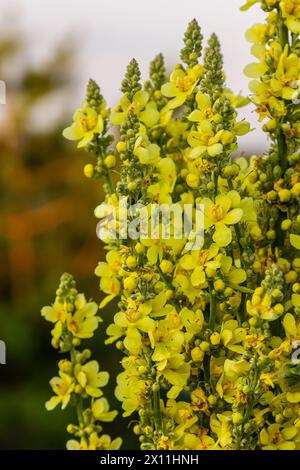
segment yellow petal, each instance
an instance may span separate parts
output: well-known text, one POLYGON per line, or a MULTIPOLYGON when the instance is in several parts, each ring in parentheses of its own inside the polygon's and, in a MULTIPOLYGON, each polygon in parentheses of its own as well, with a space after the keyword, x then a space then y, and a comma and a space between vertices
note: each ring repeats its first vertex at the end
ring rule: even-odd
POLYGON ((282 98, 286 100, 292 100, 298 97, 298 91, 292 88, 288 87, 284 87, 282 91, 282 98))
POLYGON ((62 133, 65 138, 72 141, 75 140, 75 141, 80 139, 83 137, 84 133, 81 129, 74 124, 74 125, 71 126, 63 130, 63 133, 62 133))
POLYGON ((286 398, 288 402, 293 403, 299 403, 300 401, 300 392, 287 392, 286 394, 286 398))
POLYGON ((292 234, 290 236, 290 242, 293 247, 299 250, 300 250, 300 235, 292 234))
POLYGON ((194 110, 188 117, 189 121, 194 122, 198 122, 202 120, 200 119, 204 119, 203 118, 202 112, 198 110, 194 110))
POLYGON ((194 269, 194 270, 191 276, 191 282, 194 287, 196 287, 200 285, 200 284, 204 284, 206 280, 206 277, 202 267, 198 266, 194 269))
POLYGON ((223 219, 224 224, 226 224, 230 225, 238 223, 241 219, 243 215, 243 210, 239 208, 236 208, 227 213, 223 219))
POLYGON ((268 67, 263 63, 251 63, 244 68, 244 74, 249 78, 259 78, 263 75, 265 74, 268 69, 268 67))
POLYGON ((126 117, 126 113, 124 112, 113 112, 110 117, 111 124, 116 125, 121 125, 125 119, 126 117))
POLYGON ((140 109, 144 108, 149 99, 149 94, 145 91, 141 90, 137 92, 136 92, 133 98, 133 103, 139 107, 140 109))
POLYGON ((174 83, 172 83, 168 82, 168 83, 162 85, 161 90, 162 95, 168 97, 173 97, 177 95, 178 91, 178 90, 174 83))
POLYGON ((246 272, 242 269, 235 268, 229 273, 228 278, 229 282, 233 283, 234 284, 240 284, 244 282, 247 278, 246 272))
POLYGON ((286 451, 290 450, 294 450, 296 449, 296 445, 295 443, 290 441, 285 441, 287 442, 280 443, 278 446, 279 450, 283 450, 282 451, 286 450, 286 451))
POLYGON ((287 19, 286 23, 289 30, 296 34, 300 34, 300 21, 299 19, 294 17, 295 16, 289 16, 287 19))
POLYGON ((297 331, 297 329, 295 319, 293 315, 289 313, 287 313, 284 317, 283 321, 283 325, 285 332, 287 336, 292 336, 296 335, 297 331))
POLYGON ((170 102, 166 105, 167 109, 174 109, 183 105, 186 100, 187 96, 187 94, 182 92, 183 93, 179 93, 176 97, 169 101, 170 102))
POLYGON ((222 153, 223 149, 223 145, 219 143, 216 143, 216 144, 209 146, 207 149, 208 154, 212 157, 216 156, 222 153))
POLYGON ((232 239, 232 233, 230 228, 229 228, 225 225, 221 223, 218 223, 216 227, 216 231, 213 235, 213 239, 216 244, 221 247, 223 247, 227 246, 231 243, 232 239))

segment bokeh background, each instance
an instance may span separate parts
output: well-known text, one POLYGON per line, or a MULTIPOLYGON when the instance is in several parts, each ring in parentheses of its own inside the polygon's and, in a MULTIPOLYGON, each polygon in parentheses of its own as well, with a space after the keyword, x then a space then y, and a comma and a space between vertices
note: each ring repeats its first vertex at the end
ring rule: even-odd
MULTIPOLYGON (((7 365, 0 365, 0 449, 64 449, 66 438, 66 424, 72 420, 72 412, 45 412, 44 403, 52 393, 47 381, 56 373, 57 353, 50 347, 50 326, 40 316, 40 307, 52 302, 61 272, 70 271, 77 280, 79 289, 98 301, 101 297, 93 270, 104 252, 101 243, 96 237, 93 209, 103 197, 101 185, 86 180, 81 171, 89 157, 75 150, 72 144, 63 140, 60 132, 70 122, 73 109, 82 101, 87 80, 92 77, 99 83, 110 106, 116 104, 120 96, 119 86, 127 64, 133 56, 138 60, 145 79, 150 60, 159 52, 163 52, 169 69, 178 60, 182 37, 188 22, 196 16, 206 37, 215 30, 222 43, 228 84, 234 91, 247 93, 247 81, 241 70, 252 59, 243 32, 252 24, 261 21, 258 8, 242 14, 239 10, 242 0, 130 0, 113 2, 109 0, 0 0, 0 79, 6 82, 6 105, 0 104, 0 336, 7 344, 7 365)), ((111 384, 107 391, 113 405, 119 406, 113 398, 114 379, 119 370, 119 356, 113 347, 102 346, 106 327, 115 309, 111 305, 103 314, 105 321, 93 344, 93 349, 103 368, 111 372, 111 384)), ((258 128, 241 140, 240 151, 246 155, 264 151, 266 143, 263 133, 258 128)), ((113 435, 123 435, 125 448, 134 448, 137 444, 128 429, 128 423, 119 416, 116 421, 104 428, 113 435)), ((254 127, 258 127, 254 113, 250 107, 242 111, 241 117, 247 117, 254 127)))

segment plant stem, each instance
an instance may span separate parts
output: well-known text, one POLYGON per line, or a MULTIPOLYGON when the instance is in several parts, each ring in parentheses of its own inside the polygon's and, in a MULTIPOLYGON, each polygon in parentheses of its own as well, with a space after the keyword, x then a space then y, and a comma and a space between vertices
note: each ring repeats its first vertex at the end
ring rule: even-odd
MULTIPOLYGON (((240 260, 240 264, 242 268, 244 268, 243 253, 243 248, 240 241, 242 237, 241 227, 239 223, 238 223, 234 225, 234 227, 237 241, 239 249, 240 260)), ((245 320, 245 309, 247 296, 246 293, 242 293, 241 300, 241 302, 239 310, 239 314, 241 322, 242 324, 245 320)), ((228 186, 231 191, 233 188, 232 181, 228 179, 228 186)))
MULTIPOLYGON (((279 128, 277 135, 278 161, 282 171, 282 175, 283 177, 288 167, 288 160, 287 158, 288 154, 288 150, 284 132, 279 128)), ((281 228, 281 224, 284 218, 284 213, 279 210, 279 215, 278 219, 276 223, 276 245, 283 248, 285 235, 281 228)), ((282 49, 289 45, 289 37, 288 30, 286 26, 282 17, 281 16, 279 26, 279 38, 282 49)), ((278 10, 278 14, 281 15, 279 8, 278 10)))
MULTIPOLYGON (((288 44, 289 44, 289 36, 288 29, 285 24, 284 20, 282 17, 280 18, 279 29, 279 38, 282 49, 288 44)), ((281 14, 280 10, 278 7, 278 12, 280 16, 281 16, 281 14)))
POLYGON ((109 195, 112 195, 114 193, 114 189, 112 181, 111 175, 109 171, 109 169, 108 171, 107 169, 105 177, 106 175, 107 184, 109 195))
MULTIPOLYGON (((76 409, 77 417, 80 427, 83 423, 83 406, 82 397, 77 397, 76 405, 76 409)), ((73 366, 75 366, 76 362, 76 355, 74 346, 72 345, 71 349, 70 350, 70 356, 73 366)))
POLYGON ((210 389, 211 388, 210 373, 210 356, 207 355, 207 353, 204 357, 203 364, 203 371, 205 386, 210 389))
POLYGON ((213 195, 214 201, 217 195, 218 189, 218 173, 215 169, 213 172, 213 176, 214 190, 213 195))
POLYGON ((160 407, 160 390, 158 385, 157 389, 153 390, 153 406, 154 418, 156 430, 160 430, 162 426, 161 412, 160 407))
MULTIPOLYGON (((158 265, 158 270, 160 275, 168 290, 172 290, 174 293, 175 294, 174 288, 171 281, 165 275, 162 271, 160 267, 158 265)), ((179 302, 175 299, 170 299, 170 301, 174 306, 180 310, 180 306, 179 302)))
POLYGON ((209 283, 210 301, 210 309, 209 324, 209 328, 213 329, 215 324, 216 316, 216 308, 217 304, 216 301, 216 297, 213 293, 213 285, 211 281, 209 283))
POLYGON ((255 402, 255 389, 257 385, 259 378, 259 373, 260 371, 258 367, 256 367, 254 374, 253 381, 250 388, 249 393, 250 398, 248 403, 246 411, 243 422, 244 422, 244 424, 248 422, 250 418, 255 402))

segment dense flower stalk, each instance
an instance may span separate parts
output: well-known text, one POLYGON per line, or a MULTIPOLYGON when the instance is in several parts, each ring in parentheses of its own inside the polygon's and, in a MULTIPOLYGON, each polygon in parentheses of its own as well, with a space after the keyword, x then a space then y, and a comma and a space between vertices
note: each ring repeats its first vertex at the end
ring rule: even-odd
POLYGON ((97 314, 99 308, 95 302, 87 302, 83 294, 78 293, 75 282, 71 275, 64 273, 61 278, 55 301, 52 306, 47 306, 42 309, 42 316, 55 325, 52 331, 52 346, 61 353, 68 354, 68 358, 61 359, 58 364, 59 371, 57 376, 53 377, 50 382, 54 395, 46 404, 47 410, 51 410, 60 405, 63 410, 68 406, 73 406, 76 410, 78 424, 68 424, 67 431, 79 439, 72 439, 67 442, 67 448, 71 450, 99 450, 118 449, 121 445, 122 440, 118 438, 111 440, 110 436, 102 433, 102 427, 100 423, 111 421, 115 418, 117 411, 110 411, 107 399, 103 397, 102 387, 107 384, 109 377, 108 373, 99 370, 99 363, 95 360, 91 360, 91 351, 87 349, 79 350, 82 340, 92 337, 101 319, 97 314))
POLYGON ((107 344, 114 343, 123 354, 122 370, 117 379, 116 396, 121 401, 124 416, 136 416, 137 422, 132 431, 138 435, 142 449, 300 449, 300 379, 299 364, 292 361, 293 350, 300 338, 300 246, 299 109, 299 5, 297 0, 249 0, 243 10, 258 2, 268 14, 266 24, 256 25, 246 33, 253 46, 252 51, 259 62, 246 67, 246 74, 253 79, 250 83, 251 98, 271 140, 269 155, 234 159, 231 154, 238 149, 237 139, 252 130, 246 121, 238 121, 236 108, 247 103, 247 99, 234 96, 226 87, 220 43, 215 33, 209 38, 202 61, 202 33, 195 19, 188 25, 181 54, 182 63, 176 64, 169 78, 165 79, 165 67, 161 53, 151 62, 149 79, 143 86, 138 65, 134 58, 129 64, 122 85, 123 96, 112 112, 107 109, 99 87, 91 80, 83 107, 75 113, 73 125, 64 131, 64 135, 96 155, 97 165, 88 164, 84 171, 87 177, 106 178, 106 198, 95 210, 101 228, 107 229, 103 237, 107 250, 106 261, 100 261, 94 273, 100 278, 100 291, 105 294, 100 309, 116 298, 119 306, 107 330, 107 344), (191 206, 187 224, 179 237, 174 207, 183 209, 191 206), (154 203, 164 208, 158 218, 158 237, 148 231, 155 218, 154 203), (107 212, 117 214, 118 219, 112 235, 107 212), (203 230, 200 246, 196 223, 201 216, 203 230), (146 213, 146 230, 136 218, 146 213), (109 126, 117 126, 116 139, 109 135, 109 126), (114 185, 111 173, 113 167, 119 178, 114 185), (165 225, 166 217, 169 223, 167 234, 165 225), (134 229, 129 237, 128 226, 134 229))

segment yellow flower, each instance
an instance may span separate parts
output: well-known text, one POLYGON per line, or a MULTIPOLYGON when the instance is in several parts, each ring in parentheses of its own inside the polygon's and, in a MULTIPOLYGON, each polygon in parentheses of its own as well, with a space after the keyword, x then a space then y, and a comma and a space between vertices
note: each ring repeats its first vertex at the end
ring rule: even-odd
MULTIPOLYGON (((197 131, 191 131, 188 136, 187 140, 189 144, 192 148, 188 151, 187 156, 191 159, 195 159, 207 153, 211 157, 215 157, 223 152, 222 136, 228 131, 221 130, 215 134, 212 123, 207 120, 202 120, 197 127, 197 131)), ((231 138, 231 143, 233 140, 234 136, 232 133, 231 138)))
POLYGON ((183 308, 180 312, 180 317, 182 324, 185 328, 186 332, 185 333, 185 341, 188 342, 196 335, 201 331, 204 323, 204 317, 203 312, 199 309, 198 308, 195 312, 186 308, 183 308))
MULTIPOLYGON (((300 65, 300 60, 298 56, 294 53, 289 54, 289 50, 288 46, 286 46, 280 58, 275 74, 274 78, 271 79, 270 84, 271 88, 276 96, 281 97, 286 100, 291 100, 297 97, 297 90, 295 87, 296 85, 299 89, 300 65)), ((299 5, 299 11, 300 9, 300 3, 299 5)))
POLYGON ((103 392, 101 391, 100 387, 107 385, 109 378, 109 373, 103 371, 99 372, 99 365, 97 361, 93 360, 94 361, 90 361, 83 365, 79 364, 76 364, 74 371, 76 379, 81 387, 85 390, 87 394, 93 397, 97 398, 101 396, 103 392))
POLYGON ((177 354, 170 357, 169 359, 159 362, 157 366, 157 370, 158 372, 157 377, 163 376, 173 387, 171 389, 168 393, 168 397, 176 398, 180 392, 186 384, 190 375, 190 364, 186 362, 183 354, 177 354))
POLYGON ((178 354, 181 350, 184 342, 184 333, 179 330, 180 322, 178 325, 174 324, 172 320, 165 319, 158 322, 157 327, 153 331, 149 332, 149 337, 151 342, 151 346, 154 350, 152 357, 152 361, 158 362, 157 366, 159 370, 163 370, 166 367, 168 359, 172 358, 173 356, 178 354))
POLYGON ((136 155, 141 163, 145 165, 157 165, 160 160, 160 147, 156 144, 150 142, 146 134, 143 134, 138 137, 135 143, 134 151, 134 155, 136 155))
MULTIPOLYGON (((131 354, 137 354, 140 352, 142 345, 142 336, 140 332, 148 333, 155 328, 155 322, 149 315, 152 309, 150 302, 146 303, 141 303, 135 300, 128 298, 126 311, 117 313, 114 318, 115 326, 119 327, 120 331, 120 335, 125 332, 125 337, 124 344, 131 354)), ((114 335, 117 332, 115 328, 112 331, 114 335)), ((108 334, 112 333, 108 328, 108 334)))
POLYGON ((266 41, 266 34, 268 30, 268 25, 264 24, 256 24, 251 27, 251 28, 247 30, 246 34, 246 38, 249 42, 254 43, 259 43, 264 44, 266 41))
POLYGON ((168 203, 172 203, 172 199, 169 194, 172 193, 176 182, 177 175, 176 170, 176 166, 174 162, 171 158, 162 158, 156 165, 157 174, 158 182, 149 186, 148 189, 148 193, 152 196, 153 200, 159 204, 168 203))
POLYGON ((212 106, 211 101, 209 96, 201 92, 198 92, 196 96, 197 107, 188 117, 189 121, 194 122, 200 122, 203 120, 209 120, 213 118, 212 106))
POLYGON ((235 352, 239 354, 244 354, 244 347, 238 344, 244 341, 246 337, 246 333, 245 329, 241 328, 236 320, 229 320, 222 324, 221 333, 221 339, 225 347, 226 347, 230 350, 235 352))
POLYGON ((98 421, 106 422, 110 422, 114 420, 114 419, 118 413, 117 411, 110 411, 109 409, 110 407, 108 402, 106 398, 102 397, 97 399, 92 403, 92 411, 94 418, 98 421))
POLYGON ((192 409, 197 412, 200 411, 204 413, 208 416, 210 415, 209 407, 205 393, 199 386, 198 388, 197 388, 193 391, 191 395, 192 405, 192 409))
POLYGON ((110 436, 104 434, 99 437, 97 433, 95 432, 89 436, 88 441, 84 438, 81 438, 80 442, 76 441, 77 440, 72 439, 67 442, 67 450, 117 450, 121 447, 122 443, 122 438, 117 438, 112 441, 110 436))
POLYGON ((167 103, 166 108, 169 109, 174 109, 183 105, 188 97, 193 91, 199 80, 203 74, 203 68, 200 64, 195 66, 184 71, 179 65, 175 68, 170 77, 170 81, 162 86, 161 91, 163 95, 169 98, 173 98, 167 103))
POLYGON ((209 249, 193 250, 188 254, 183 255, 179 262, 179 267, 187 271, 193 271, 189 276, 189 278, 193 287, 198 287, 201 285, 205 284, 207 275, 210 277, 216 273, 217 269, 221 267, 221 261, 222 255, 218 255, 219 248, 216 244, 212 244, 209 249))
POLYGON ((300 32, 300 0, 281 0, 280 3, 280 7, 282 14, 282 15, 285 19, 286 24, 287 28, 295 34, 299 34, 300 32))
POLYGON ((300 339, 300 324, 298 321, 296 324, 296 320, 295 317, 290 313, 288 313, 284 316, 282 324, 284 328, 286 336, 292 341, 300 339))
POLYGON ((53 410, 57 405, 61 403, 61 408, 64 409, 68 404, 71 398, 71 394, 73 393, 75 387, 75 383, 73 378, 70 374, 65 373, 60 370, 59 373, 59 378, 57 375, 50 380, 50 384, 53 390, 56 395, 52 397, 49 401, 46 402, 45 406, 48 411, 53 410))
POLYGON ((146 396, 148 392, 149 394, 150 383, 146 381, 141 379, 137 376, 131 374, 129 369, 119 374, 117 378, 117 386, 115 392, 116 398, 122 402, 122 407, 124 411, 123 416, 125 417, 129 416, 137 409, 143 408, 146 402, 146 396))
POLYGON ((54 306, 47 306, 43 307, 41 311, 41 315, 48 321, 53 322, 51 323, 62 322, 62 323, 65 321, 67 313, 66 304, 62 303, 56 299, 53 305, 54 306))
POLYGON ((105 293, 109 295, 104 298, 100 304, 101 309, 115 297, 119 294, 120 288, 120 282, 118 279, 118 274, 120 270, 121 266, 121 262, 120 255, 117 250, 112 250, 107 253, 106 258, 106 262, 99 262, 97 267, 95 270, 95 274, 101 278, 100 283, 100 289, 105 293))
MULTIPOLYGON (((216 386, 216 390, 221 398, 224 398, 225 401, 229 403, 233 402, 234 398, 236 401, 237 391, 238 391, 237 386, 241 380, 248 372, 250 367, 247 361, 243 360, 232 360, 227 358, 224 363, 223 368, 222 374, 220 376, 216 386)), ((225 335, 223 337, 223 341, 227 339, 225 335)))
POLYGON ((272 377, 270 373, 266 373, 264 372, 260 374, 260 378, 261 382, 262 382, 268 386, 273 388, 274 387, 274 383, 272 377))
POLYGON ((272 298, 262 287, 255 288, 255 290, 251 300, 247 300, 247 312, 252 316, 258 316, 265 320, 271 321, 275 320, 284 313, 284 308, 281 304, 277 304, 273 305, 272 298))
POLYGON ((243 283, 247 278, 246 272, 243 269, 234 267, 233 265, 233 261, 231 257, 222 255, 221 267, 221 271, 224 278, 227 284, 232 287, 238 289, 238 285, 243 283))
POLYGON ((97 329, 99 321, 103 321, 96 314, 98 310, 98 305, 94 302, 87 302, 83 294, 76 299, 75 305, 76 309, 75 313, 67 315, 67 325, 68 329, 75 337, 82 338, 91 338, 95 330, 97 329))
POLYGON ((111 115, 110 120, 113 125, 121 125, 124 121, 127 115, 130 111, 135 113, 139 118, 139 120, 143 123, 148 127, 152 127, 159 121, 160 115, 159 111, 157 109, 155 102, 149 102, 149 94, 145 91, 140 90, 133 95, 132 103, 127 96, 123 96, 120 101, 120 105, 116 109, 111 115))
POLYGON ((225 412, 222 414, 213 414, 210 420, 210 425, 212 432, 216 435, 218 439, 217 443, 220 444, 221 448, 229 449, 232 442, 232 432, 228 421, 228 417, 231 416, 231 412, 225 412))
POLYGON ((68 127, 63 131, 63 135, 66 139, 71 140, 78 140, 80 141, 77 146, 79 148, 86 147, 93 139, 95 134, 100 134, 103 130, 103 117, 99 114, 85 102, 84 103, 81 109, 76 110, 73 116, 73 122, 72 126, 68 127))
MULTIPOLYGON (((189 422, 188 426, 197 422, 197 418, 195 419, 193 409, 190 403, 183 402, 181 401, 177 402, 173 399, 168 399, 166 407, 166 412, 167 416, 173 418, 177 424, 184 424, 187 422, 189 422)), ((178 428, 176 428, 176 433, 178 436, 178 428)), ((184 427, 187 429, 187 426, 184 427)))
POLYGON ((211 227, 215 227, 215 231, 213 235, 213 239, 216 244, 221 247, 224 247, 230 244, 232 240, 232 232, 228 225, 232 225, 237 223, 243 218, 243 210, 240 208, 232 208, 233 202, 229 195, 220 195, 216 197, 215 202, 214 202, 207 198, 202 199, 201 203, 204 205, 204 228, 207 229, 211 227))
MULTIPOLYGON (((184 435, 184 449, 187 450, 215 450, 219 449, 218 445, 217 444, 212 437, 209 436, 204 434, 199 436, 194 434, 188 433, 184 435)), ((182 449, 182 447, 179 448, 182 449)))
POLYGON ((298 435, 298 430, 293 426, 283 428, 280 424, 275 423, 270 425, 267 429, 264 427, 260 433, 260 441, 262 445, 262 450, 296 450, 296 445, 293 439, 298 435))

